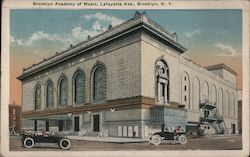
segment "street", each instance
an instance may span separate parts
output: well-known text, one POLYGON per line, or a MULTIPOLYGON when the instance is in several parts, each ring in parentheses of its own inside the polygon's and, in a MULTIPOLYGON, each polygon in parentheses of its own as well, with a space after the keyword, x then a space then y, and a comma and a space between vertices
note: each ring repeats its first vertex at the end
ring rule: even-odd
MULTIPOLYGON (((177 144, 164 143, 160 145, 156 146, 151 144, 147 142, 141 143, 117 143, 97 142, 91 141, 75 140, 71 140, 71 146, 70 151, 75 151, 108 150, 162 150, 238 150, 242 149, 242 137, 240 136, 234 136, 232 137, 228 137, 224 138, 220 137, 216 138, 209 138, 193 139, 189 140, 188 144, 185 145, 177 144)), ((21 146, 20 137, 18 136, 10 136, 10 151, 39 151, 37 150, 46 151, 61 151, 57 144, 35 144, 34 148, 28 149, 21 146)))

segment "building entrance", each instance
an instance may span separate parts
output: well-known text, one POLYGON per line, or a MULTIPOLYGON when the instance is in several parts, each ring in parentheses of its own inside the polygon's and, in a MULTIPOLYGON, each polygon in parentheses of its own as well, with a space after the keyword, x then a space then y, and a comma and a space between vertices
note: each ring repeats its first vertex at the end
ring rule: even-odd
POLYGON ((46 131, 49 131, 49 121, 46 121, 45 123, 46 131))
POLYGON ((74 131, 76 132, 80 131, 79 122, 79 116, 75 116, 77 117, 74 117, 74 131))
POLYGON ((232 134, 235 134, 235 124, 232 124, 231 128, 232 126, 232 134))
POLYGON ((93 122, 94 120, 93 127, 93 131, 95 132, 99 132, 100 130, 100 115, 93 115, 93 122))
POLYGON ((59 131, 63 131, 63 120, 59 120, 59 126, 58 124, 59 128, 59 131))

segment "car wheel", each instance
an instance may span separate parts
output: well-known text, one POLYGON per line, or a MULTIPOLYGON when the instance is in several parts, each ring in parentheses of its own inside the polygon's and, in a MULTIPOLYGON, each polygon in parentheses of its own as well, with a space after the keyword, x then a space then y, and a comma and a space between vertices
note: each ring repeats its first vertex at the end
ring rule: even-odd
POLYGON ((162 141, 160 136, 158 135, 153 135, 151 138, 151 143, 153 143, 155 145, 159 145, 161 142, 162 141))
POLYGON ((188 140, 186 136, 184 135, 180 135, 178 138, 178 142, 182 144, 187 144, 188 140))
POLYGON ((71 144, 70 145, 70 141, 67 139, 61 139, 59 143, 60 148, 63 149, 69 149, 71 144))
POLYGON ((26 148, 32 148, 33 147, 35 142, 34 141, 31 137, 27 137, 27 139, 26 137, 23 143, 26 148))

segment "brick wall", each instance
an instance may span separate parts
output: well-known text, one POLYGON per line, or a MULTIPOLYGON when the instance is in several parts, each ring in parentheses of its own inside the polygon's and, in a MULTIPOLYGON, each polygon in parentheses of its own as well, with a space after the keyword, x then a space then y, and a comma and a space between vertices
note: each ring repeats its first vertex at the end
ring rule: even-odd
POLYGON ((20 125, 21 113, 21 107, 20 105, 16 105, 15 103, 11 104, 9 106, 9 128, 14 128, 15 131, 19 133, 20 131, 21 125, 20 127, 21 123, 20 125))

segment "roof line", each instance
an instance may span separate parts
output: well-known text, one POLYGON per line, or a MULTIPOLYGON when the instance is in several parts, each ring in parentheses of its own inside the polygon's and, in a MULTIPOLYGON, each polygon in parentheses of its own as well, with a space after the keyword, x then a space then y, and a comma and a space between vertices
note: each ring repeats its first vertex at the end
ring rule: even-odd
POLYGON ((223 68, 227 70, 233 74, 237 76, 237 72, 232 69, 232 68, 227 65, 223 63, 218 64, 212 65, 205 67, 207 70, 211 70, 216 69, 223 68))
POLYGON ((24 67, 23 72, 17 79, 21 80, 22 79, 34 72, 49 64, 53 61, 57 63, 59 59, 67 58, 77 52, 81 52, 81 50, 88 49, 89 49, 89 46, 93 48, 93 44, 100 42, 102 43, 109 38, 114 38, 114 34, 119 35, 120 33, 128 31, 129 29, 134 27, 140 24, 142 24, 148 27, 149 27, 152 32, 157 33, 160 38, 165 38, 166 41, 171 44, 174 48, 182 53, 186 51, 187 49, 178 43, 176 33, 171 33, 161 26, 149 18, 147 17, 145 12, 141 13, 137 11, 132 19, 130 19, 119 25, 114 27, 109 27, 109 29, 108 30, 93 37, 92 38, 90 37, 86 40, 75 45, 76 46, 70 45, 70 48, 69 48, 65 50, 60 53, 57 53, 53 56, 46 59, 45 58, 41 61, 40 62, 29 67, 25 69, 24 67))

